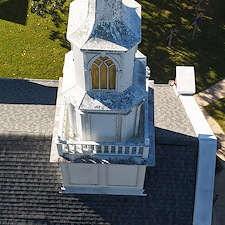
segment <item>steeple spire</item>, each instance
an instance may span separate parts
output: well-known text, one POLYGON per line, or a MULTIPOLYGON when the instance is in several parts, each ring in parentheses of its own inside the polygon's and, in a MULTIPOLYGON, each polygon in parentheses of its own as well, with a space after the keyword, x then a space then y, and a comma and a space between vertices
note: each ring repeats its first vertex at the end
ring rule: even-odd
POLYGON ((74 7, 71 5, 69 22, 68 27, 68 40, 77 46, 81 49, 104 50, 101 48, 105 47, 108 49, 125 51, 133 47, 138 44, 141 40, 141 23, 140 12, 141 8, 139 4, 132 0, 127 1, 117 0, 76 0, 76 4, 80 7, 74 7), (75 24, 73 19, 70 17, 79 18, 78 24, 75 24))

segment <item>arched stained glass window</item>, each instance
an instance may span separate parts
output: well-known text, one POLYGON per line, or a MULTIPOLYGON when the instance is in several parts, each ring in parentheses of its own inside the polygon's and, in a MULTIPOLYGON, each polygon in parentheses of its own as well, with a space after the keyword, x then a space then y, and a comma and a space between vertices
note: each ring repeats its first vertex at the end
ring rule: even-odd
POLYGON ((94 61, 91 67, 92 85, 92 89, 115 89, 116 83, 116 69, 115 65, 112 60, 107 57, 103 56, 100 57, 94 61))

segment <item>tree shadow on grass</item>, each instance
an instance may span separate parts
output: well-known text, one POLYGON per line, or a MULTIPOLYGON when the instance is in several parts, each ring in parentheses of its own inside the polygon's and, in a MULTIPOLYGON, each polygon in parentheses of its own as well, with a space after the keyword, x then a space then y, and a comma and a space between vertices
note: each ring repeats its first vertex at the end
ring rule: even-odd
POLYGON ((27 14, 28 8, 28 0, 0 0, 0 19, 5 20, 16 23, 24 25, 26 25, 27 14))
POLYGON ((225 124, 224 120, 225 110, 225 98, 221 98, 223 99, 220 99, 206 106, 205 105, 205 110, 217 121, 223 130, 225 130, 225 124))
MULTIPOLYGON (((51 30, 51 33, 49 39, 53 41, 59 41, 61 46, 69 50, 71 49, 69 41, 67 41, 66 36, 66 34, 59 31, 53 30, 51 30)), ((54 22, 55 26, 57 29, 61 27, 66 24, 67 24, 67 21, 62 16, 62 14, 66 14, 67 10, 64 8, 59 11, 55 11, 52 15, 52 21, 54 22)))
POLYGON ((185 0, 180 1, 176 0, 171 1, 161 0, 162 1, 154 0, 150 1, 142 0, 137 0, 142 6, 142 28, 143 38, 139 48, 148 58, 148 64, 151 69, 152 73, 151 79, 154 79, 156 83, 167 83, 169 79, 173 79, 175 76, 175 65, 195 65, 197 90, 200 91, 205 89, 219 81, 224 77, 225 63, 224 65, 225 51, 225 42, 224 44, 225 31, 224 27, 225 23, 225 18, 224 14, 225 6, 224 2, 220 0, 216 2, 212 0, 206 0, 201 3, 200 11, 202 14, 202 20, 193 39, 192 40, 193 28, 192 24, 195 20, 196 12, 194 6, 200 1, 196 0, 189 1, 185 0), (170 33, 170 29, 177 27, 177 29, 173 36, 172 45, 171 49, 168 46, 168 40, 167 38, 170 33))
POLYGON ((146 1, 139 0, 139 2, 142 6, 142 33, 143 35, 142 42, 139 47, 142 52, 148 57, 148 64, 152 71, 153 78, 156 83, 167 83, 169 79, 173 79, 175 76, 175 66, 179 63, 180 65, 181 58, 187 59, 190 55, 184 56, 185 52, 182 48, 183 42, 191 36, 188 25, 190 25, 193 18, 192 11, 190 10, 191 6, 182 5, 181 2, 173 1, 158 1, 154 0, 150 2, 146 1), (172 48, 168 48, 168 39, 167 39, 171 29, 175 28, 177 26, 177 31, 173 34, 172 48), (178 57, 176 52, 173 50, 180 50, 179 57, 178 57))
POLYGON ((61 46, 64 48, 68 49, 69 50, 71 49, 69 41, 67 41, 66 36, 67 35, 63 35, 61 32, 52 30, 50 35, 49 39, 53 41, 59 41, 61 46))

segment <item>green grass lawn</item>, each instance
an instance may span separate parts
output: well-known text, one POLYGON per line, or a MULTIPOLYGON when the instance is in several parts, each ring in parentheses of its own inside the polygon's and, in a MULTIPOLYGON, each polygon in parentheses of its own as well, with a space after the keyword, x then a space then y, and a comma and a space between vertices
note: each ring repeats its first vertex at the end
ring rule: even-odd
MULTIPOLYGON (((192 36, 193 28, 191 24, 194 20, 195 14, 194 5, 198 2, 193 0, 137 0, 142 6, 142 24, 143 38, 142 42, 139 46, 140 50, 148 57, 148 64, 152 72, 152 78, 157 83, 166 83, 175 77, 175 65, 195 65, 197 90, 199 91, 207 88, 224 77, 225 65, 225 5, 222 0, 204 0, 201 4, 202 22, 199 26, 195 37, 192 41, 192 36), (166 40, 171 28, 176 26, 178 28, 174 34, 172 44, 172 48, 167 48, 168 40, 166 40)), ((63 13, 58 12, 53 15, 48 15, 46 19, 31 13, 30 12, 30 0, 0 0, 0 77, 23 78, 33 78, 56 79, 62 75, 62 70, 64 58, 64 54, 69 50, 69 44, 65 38, 68 9, 68 4, 73 0, 67 0, 66 6, 63 13)))
POLYGON ((225 133, 225 98, 223 98, 221 99, 216 101, 212 103, 205 107, 206 111, 211 115, 213 115, 213 118, 216 120, 223 130, 225 133))
POLYGON ((54 79, 58 79, 58 77, 62 76, 62 72, 64 57, 69 48, 69 44, 65 38, 67 24, 68 4, 66 6, 63 13, 59 11, 52 15, 48 15, 45 19, 35 14, 30 13, 30 1, 24 0, 0 0, 0 29, 1 33, 0 40, 0 77, 17 78, 31 78, 54 79))
POLYGON ((175 76, 175 65, 195 65, 197 90, 200 91, 205 89, 214 84, 225 77, 225 23, 225 5, 223 0, 219 0, 215 1, 211 0, 204 0, 201 4, 200 11, 202 14, 202 22, 200 23, 194 39, 192 39, 193 27, 191 24, 195 21, 195 11, 194 7, 199 0, 153 0, 149 1, 145 0, 137 0, 142 6, 143 40, 140 46, 141 51, 148 56, 148 64, 152 71, 152 78, 158 83, 166 83, 169 79, 173 79, 175 76), (168 48, 168 40, 166 40, 172 27, 178 27, 172 39, 172 48, 168 48))

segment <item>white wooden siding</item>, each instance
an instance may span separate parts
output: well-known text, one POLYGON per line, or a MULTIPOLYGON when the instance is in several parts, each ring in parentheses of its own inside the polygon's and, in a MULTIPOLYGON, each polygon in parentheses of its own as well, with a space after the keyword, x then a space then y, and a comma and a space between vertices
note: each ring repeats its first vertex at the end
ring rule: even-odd
POLYGON ((105 141, 103 142, 111 141, 109 142, 117 141, 117 128, 116 130, 117 124, 117 117, 116 115, 104 114, 90 114, 90 126, 91 140, 98 141, 105 141))

